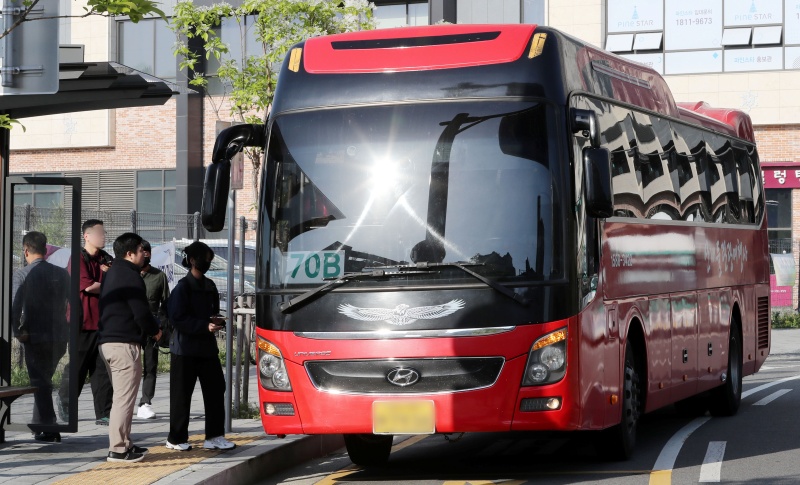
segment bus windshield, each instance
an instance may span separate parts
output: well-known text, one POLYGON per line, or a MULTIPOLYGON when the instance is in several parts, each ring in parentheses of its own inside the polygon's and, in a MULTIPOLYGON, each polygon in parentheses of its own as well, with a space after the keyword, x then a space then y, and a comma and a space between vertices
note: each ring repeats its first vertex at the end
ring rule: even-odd
MULTIPOLYGON (((333 278, 374 269, 423 263, 462 262, 484 277, 513 284, 563 278, 562 178, 557 153, 555 109, 547 103, 512 101, 475 101, 338 108, 283 114, 272 123, 267 162, 275 169, 270 189, 272 222, 268 285, 273 288, 315 287, 333 278)), ((416 271, 399 278, 358 278, 346 287, 448 284, 468 282, 472 277, 457 269, 440 266, 434 271, 416 271)))

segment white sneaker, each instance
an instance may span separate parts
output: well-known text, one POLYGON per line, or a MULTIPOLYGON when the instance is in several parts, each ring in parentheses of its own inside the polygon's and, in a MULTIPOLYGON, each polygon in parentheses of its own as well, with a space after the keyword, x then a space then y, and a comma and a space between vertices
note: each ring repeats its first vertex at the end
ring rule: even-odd
POLYGON ((142 404, 138 409, 137 418, 142 419, 156 419, 156 414, 153 410, 150 404, 142 404))
POLYGON ((173 444, 168 441, 166 441, 166 448, 179 451, 188 451, 192 449, 192 447, 189 443, 173 444))
POLYGON ((212 449, 227 450, 232 449, 236 447, 235 443, 226 440, 223 436, 219 436, 205 441, 203 447, 206 449, 212 449))

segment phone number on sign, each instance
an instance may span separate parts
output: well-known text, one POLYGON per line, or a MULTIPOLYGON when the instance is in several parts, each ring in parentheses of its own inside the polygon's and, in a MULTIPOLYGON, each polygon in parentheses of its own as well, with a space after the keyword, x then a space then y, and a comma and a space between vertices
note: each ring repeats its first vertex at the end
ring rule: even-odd
POLYGON ((675 21, 677 26, 681 26, 704 25, 709 25, 713 23, 713 18, 702 17, 704 18, 686 19, 676 19, 675 21))

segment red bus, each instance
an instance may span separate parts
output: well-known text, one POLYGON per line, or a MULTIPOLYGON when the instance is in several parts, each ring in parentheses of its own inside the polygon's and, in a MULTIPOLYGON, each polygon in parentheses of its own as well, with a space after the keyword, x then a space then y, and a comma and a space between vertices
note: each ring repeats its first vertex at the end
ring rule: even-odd
POLYGON ((261 416, 267 434, 343 434, 352 461, 373 466, 388 460, 393 435, 467 432, 596 430, 606 451, 621 459, 631 455, 641 414, 672 404, 720 416, 737 413, 744 376, 757 372, 770 351, 768 251, 763 189, 752 126, 746 113, 697 105, 677 105, 662 77, 653 70, 598 49, 554 29, 530 25, 449 25, 362 32, 309 39, 291 49, 283 65, 271 112, 264 125, 239 125, 220 134, 206 178, 202 215, 209 230, 220 230, 227 198, 229 158, 244 146, 264 147, 257 253, 257 328, 261 416))

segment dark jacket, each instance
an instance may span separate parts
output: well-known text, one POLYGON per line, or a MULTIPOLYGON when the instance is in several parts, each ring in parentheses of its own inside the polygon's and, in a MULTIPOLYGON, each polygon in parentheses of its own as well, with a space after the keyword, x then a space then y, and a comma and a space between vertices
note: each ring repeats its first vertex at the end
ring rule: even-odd
POLYGON ((135 343, 142 344, 147 336, 155 336, 159 330, 159 325, 151 313, 146 295, 145 283, 140 275, 141 268, 124 259, 117 259, 112 266, 106 273, 101 286, 99 302, 100 318, 98 336, 98 344, 109 343, 135 343))
POLYGON ((218 315, 220 307, 218 291, 213 281, 206 277, 198 281, 190 272, 179 281, 170 295, 167 306, 169 317, 174 329, 170 345, 170 352, 177 355, 203 357, 216 357, 219 353, 215 335, 209 331, 209 326, 212 316, 218 315))
POLYGON ((66 318, 66 310, 69 287, 69 276, 65 270, 41 259, 37 259, 27 266, 15 272, 13 278, 12 311, 12 329, 15 336, 29 334, 29 343, 34 344, 58 342, 66 342, 68 338, 68 326, 66 318))

